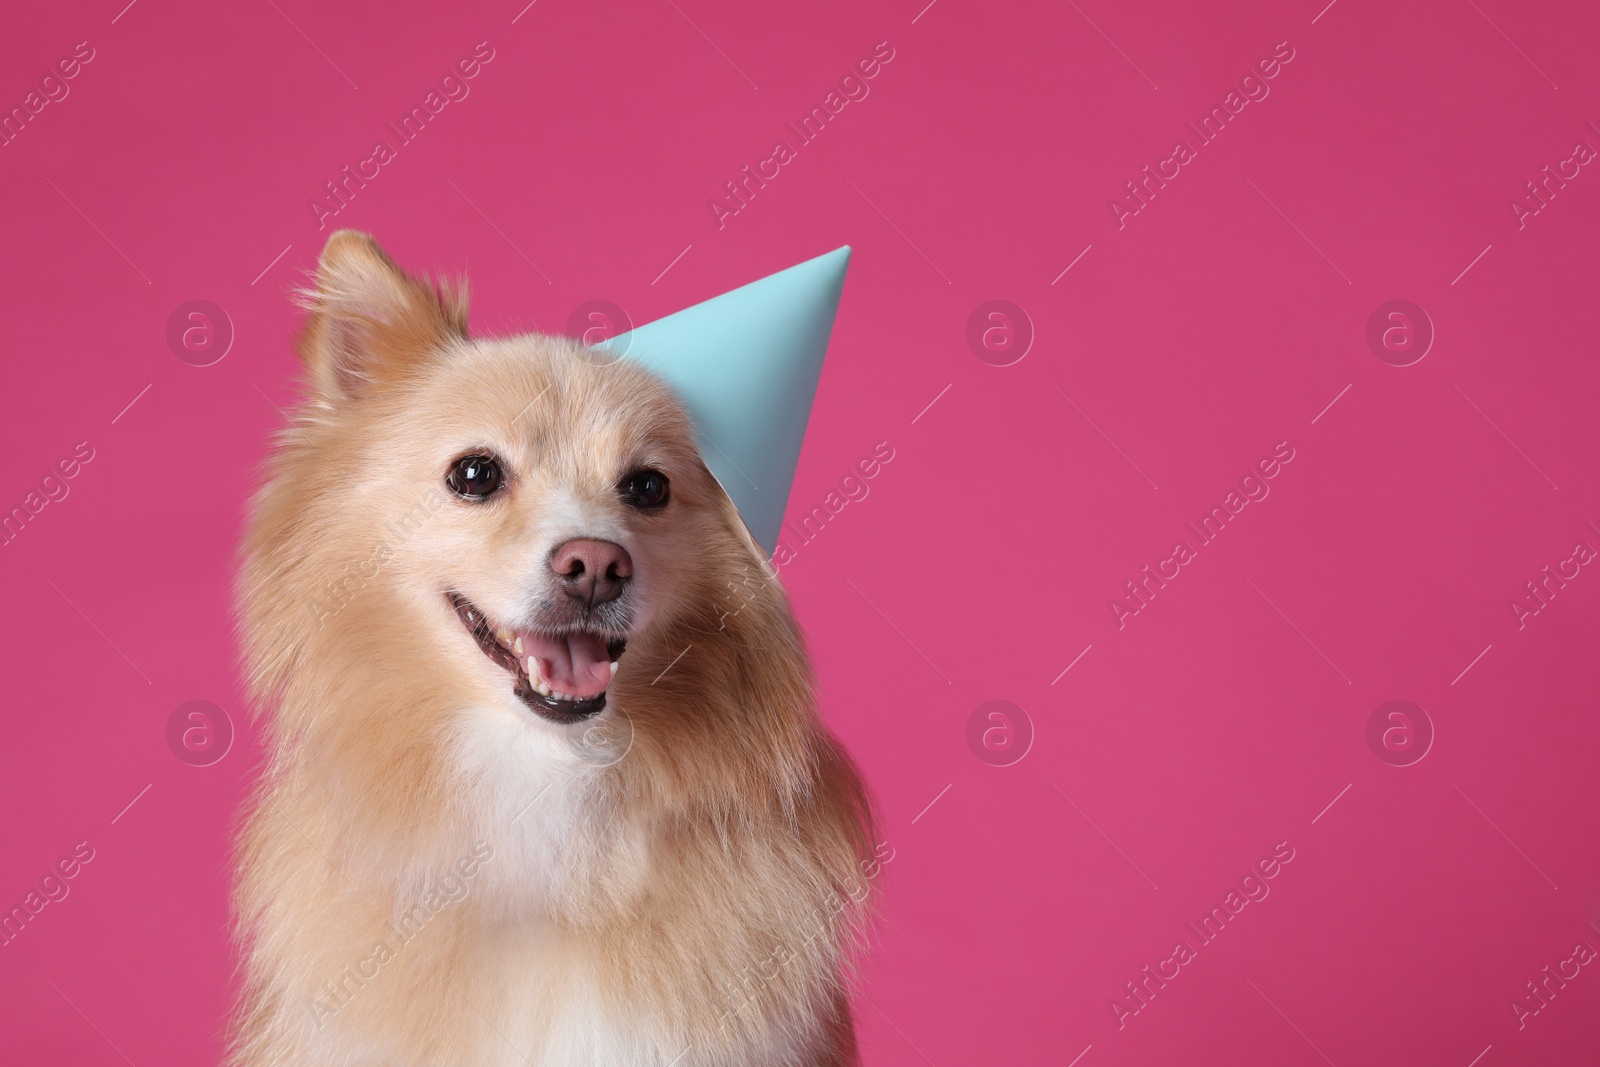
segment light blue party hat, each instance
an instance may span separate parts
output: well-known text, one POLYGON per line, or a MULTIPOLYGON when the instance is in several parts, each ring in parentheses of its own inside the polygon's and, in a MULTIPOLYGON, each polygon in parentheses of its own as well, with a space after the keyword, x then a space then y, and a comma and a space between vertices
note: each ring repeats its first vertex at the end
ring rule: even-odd
POLYGON ((657 373, 673 388, 695 422, 703 458, 734 503, 755 540, 770 555, 775 549, 852 250, 845 246, 608 340, 603 345, 657 373))

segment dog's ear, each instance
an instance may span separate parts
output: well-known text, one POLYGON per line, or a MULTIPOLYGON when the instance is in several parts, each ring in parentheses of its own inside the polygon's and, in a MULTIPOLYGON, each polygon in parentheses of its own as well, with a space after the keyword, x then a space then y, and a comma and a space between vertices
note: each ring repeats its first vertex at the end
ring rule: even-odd
POLYGON ((467 336, 467 303, 464 287, 432 284, 404 273, 368 234, 343 229, 330 236, 319 261, 314 287, 299 294, 310 315, 298 348, 316 389, 327 399, 359 397, 386 378, 398 376, 450 342, 467 336))

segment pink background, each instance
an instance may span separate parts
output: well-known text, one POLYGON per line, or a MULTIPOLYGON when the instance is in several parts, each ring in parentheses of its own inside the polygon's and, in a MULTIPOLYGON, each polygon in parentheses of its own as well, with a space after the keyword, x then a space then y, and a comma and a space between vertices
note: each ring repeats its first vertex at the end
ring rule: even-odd
POLYGON ((607 298, 644 322, 847 242, 856 251, 789 513, 807 510, 881 440, 896 457, 782 572, 814 647, 826 716, 867 770, 894 853, 877 947, 863 968, 859 1027, 868 1064, 1538 1064, 1590 1060, 1600 1031, 1600 972, 1586 966, 1520 1029, 1510 1001, 1583 940, 1600 949, 1600 791, 1595 772, 1600 580, 1587 566, 1522 628, 1508 602, 1580 540, 1600 549, 1595 272, 1600 176, 1585 166, 1521 229, 1508 201, 1581 140, 1600 148, 1595 7, 1480 0, 995 5, 956 0, 751 6, 712 0, 364 5, 99 1, 18 8, 0 44, 0 103, 9 109, 83 39, 96 56, 0 155, 4 203, 0 508, 10 510, 81 440, 96 456, 1 552, 6 740, 0 748, 0 907, 9 911, 81 839, 97 855, 0 956, 0 1059, 17 1063, 212 1064, 234 965, 225 929, 229 825, 260 753, 245 730, 228 594, 244 498, 293 383, 291 288, 326 238, 306 204, 481 40, 496 57, 335 219, 372 232, 409 268, 471 273, 478 331, 561 330, 579 303, 607 298), (720 230, 708 203, 883 40, 895 50, 870 87, 720 230), (1108 604, 1282 440, 1296 458, 1121 630, 1108 604), (1120 231, 1108 203, 1284 40, 1295 58, 1120 231), (1110 1002, 1282 840, 1296 858, 1122 1028, 1110 1002), (233 751, 208 768, 179 762, 164 734, 175 707, 214 700, 241 726, 233 751), (1367 317, 1392 298, 1422 306, 1438 336, 1420 363, 1391 367, 1367 347, 1367 317), (168 350, 167 317, 192 298, 225 308, 237 337, 220 363, 195 368, 168 350), (991 298, 1021 306, 1037 336, 1021 362, 996 368, 968 348, 968 317, 991 298), (1390 766, 1366 740, 1373 709, 1394 698, 1422 706, 1437 737, 1420 763, 1390 766), (968 718, 993 698, 1021 705, 1035 736, 1021 762, 994 767, 967 745, 968 718))

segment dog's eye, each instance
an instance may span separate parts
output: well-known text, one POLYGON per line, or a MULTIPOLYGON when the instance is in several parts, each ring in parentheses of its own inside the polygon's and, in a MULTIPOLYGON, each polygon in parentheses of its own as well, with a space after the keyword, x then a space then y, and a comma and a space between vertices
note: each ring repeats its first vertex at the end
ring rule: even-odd
POLYGON ((483 501, 499 489, 504 481, 499 464, 494 458, 484 455, 467 455, 456 460, 445 479, 450 489, 461 498, 471 501, 483 501))
POLYGON ((669 500, 669 482, 666 476, 658 471, 647 469, 634 472, 626 477, 621 486, 622 494, 629 504, 640 509, 657 509, 663 507, 669 500))

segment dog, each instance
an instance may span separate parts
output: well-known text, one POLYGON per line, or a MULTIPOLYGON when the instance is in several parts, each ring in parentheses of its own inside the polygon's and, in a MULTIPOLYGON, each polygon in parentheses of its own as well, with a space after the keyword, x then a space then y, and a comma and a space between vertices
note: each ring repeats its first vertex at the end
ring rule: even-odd
POLYGON ((567 339, 531 334, 496 340, 468 336, 465 287, 407 275, 364 233, 332 234, 302 301, 309 314, 299 343, 307 394, 278 439, 251 509, 239 581, 240 629, 249 689, 267 754, 241 823, 233 892, 243 973, 228 1055, 233 1067, 528 1065, 532 1067, 838 1067, 859 1063, 847 989, 888 846, 874 844, 869 796, 850 759, 820 723, 801 633, 756 544, 698 452, 691 422, 669 389, 646 369, 567 339))

